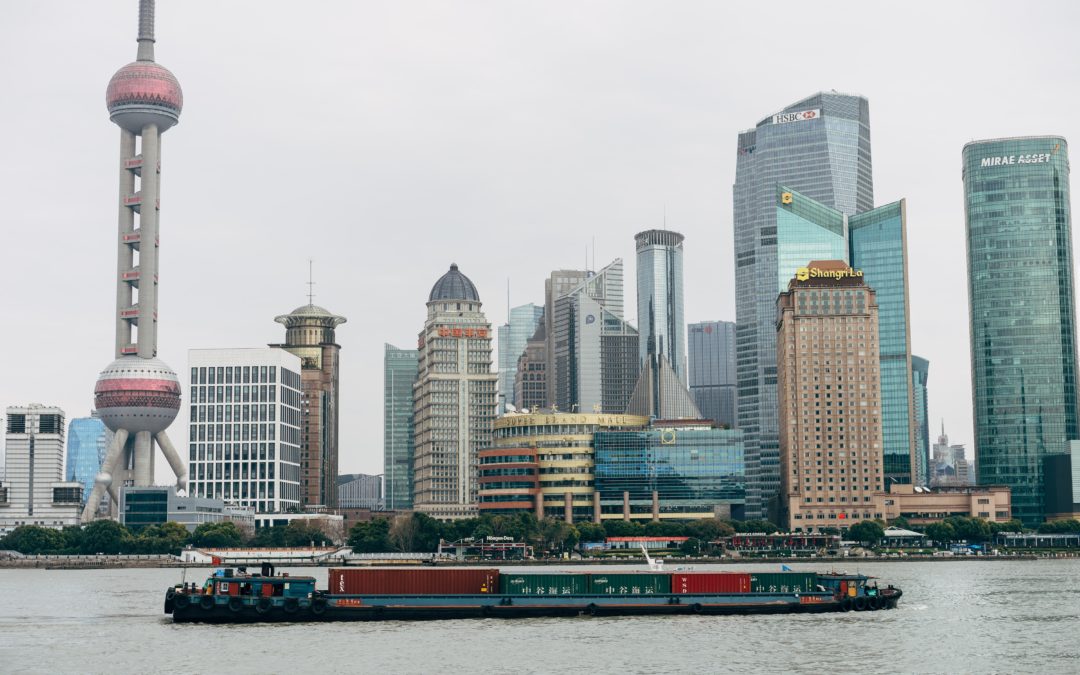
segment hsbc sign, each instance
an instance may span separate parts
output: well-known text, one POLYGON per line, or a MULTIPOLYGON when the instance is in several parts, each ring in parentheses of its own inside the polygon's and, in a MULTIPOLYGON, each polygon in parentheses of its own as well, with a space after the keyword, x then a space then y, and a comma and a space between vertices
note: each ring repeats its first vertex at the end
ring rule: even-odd
POLYGON ((772 124, 780 124, 815 119, 821 116, 821 109, 812 109, 803 111, 777 114, 772 117, 772 124))

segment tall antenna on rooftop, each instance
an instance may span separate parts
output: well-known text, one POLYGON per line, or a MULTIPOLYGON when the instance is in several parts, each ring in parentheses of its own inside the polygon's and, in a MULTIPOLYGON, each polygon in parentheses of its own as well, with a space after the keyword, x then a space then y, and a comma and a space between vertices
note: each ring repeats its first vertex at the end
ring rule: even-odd
POLYGON ((313 304, 313 299, 314 295, 313 291, 313 287, 315 283, 313 280, 313 260, 309 258, 309 281, 306 283, 309 287, 308 296, 309 300, 309 304, 313 304))

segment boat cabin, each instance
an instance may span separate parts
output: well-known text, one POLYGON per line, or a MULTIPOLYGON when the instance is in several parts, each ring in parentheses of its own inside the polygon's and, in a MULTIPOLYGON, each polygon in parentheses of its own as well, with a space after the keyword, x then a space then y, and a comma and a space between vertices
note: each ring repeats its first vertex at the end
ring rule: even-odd
POLYGON ((276 575, 273 566, 269 564, 263 564, 261 574, 248 574, 245 567, 234 570, 230 568, 219 569, 207 580, 204 593, 211 595, 247 597, 253 596, 260 597, 309 598, 315 591, 315 578, 307 576, 276 575))

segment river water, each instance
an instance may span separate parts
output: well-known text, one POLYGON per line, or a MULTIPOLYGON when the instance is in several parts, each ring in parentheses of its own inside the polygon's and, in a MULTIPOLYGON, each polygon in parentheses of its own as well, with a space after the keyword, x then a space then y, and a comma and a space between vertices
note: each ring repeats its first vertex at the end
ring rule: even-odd
MULTIPOLYGON (((174 625, 161 609, 165 588, 181 579, 180 569, 57 571, 0 569, 0 673, 307 673, 311 672, 420 673, 711 673, 715 672, 912 673, 1080 673, 1080 560, 1075 560, 846 563, 836 568, 872 574, 905 590, 897 611, 789 616, 556 618, 546 619, 211 626, 194 624, 174 625)), ((778 565, 715 566, 717 570, 776 571, 778 565)), ((327 570, 295 570, 296 574, 313 573, 325 588, 327 570)), ((793 569, 827 571, 822 564, 792 564, 793 569)), ((187 570, 187 580, 203 581, 207 571, 187 570)))

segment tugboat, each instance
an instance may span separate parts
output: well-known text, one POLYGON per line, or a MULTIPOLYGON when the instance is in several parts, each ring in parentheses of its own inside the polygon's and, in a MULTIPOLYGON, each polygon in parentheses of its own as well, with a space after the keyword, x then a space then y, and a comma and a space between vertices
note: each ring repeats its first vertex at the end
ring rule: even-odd
POLYGON ((166 591, 164 609, 177 622, 243 623, 247 622, 407 620, 464 618, 507 618, 592 615, 755 614, 770 613, 870 611, 896 608, 903 591, 890 585, 882 589, 866 575, 841 573, 822 574, 788 571, 773 573, 693 572, 605 573, 501 573, 496 569, 458 568, 341 568, 329 570, 330 589, 317 590, 315 577, 277 574, 272 564, 263 562, 260 573, 248 574, 245 568, 217 570, 202 586, 180 583, 166 591))

